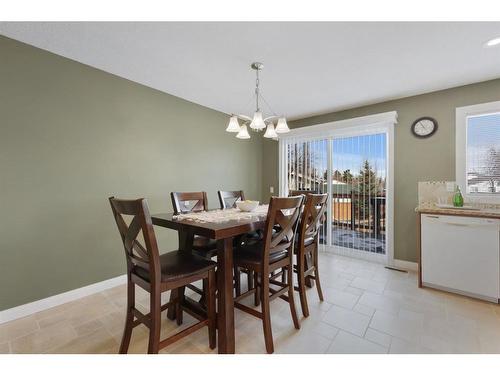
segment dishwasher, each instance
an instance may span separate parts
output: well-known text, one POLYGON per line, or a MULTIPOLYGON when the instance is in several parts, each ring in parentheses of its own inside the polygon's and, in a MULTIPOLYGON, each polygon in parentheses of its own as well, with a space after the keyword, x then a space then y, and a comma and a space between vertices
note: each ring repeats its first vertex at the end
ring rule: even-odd
POLYGON ((421 249, 422 285, 498 303, 500 296, 500 220, 484 218, 459 216, 423 214, 421 218, 421 249))

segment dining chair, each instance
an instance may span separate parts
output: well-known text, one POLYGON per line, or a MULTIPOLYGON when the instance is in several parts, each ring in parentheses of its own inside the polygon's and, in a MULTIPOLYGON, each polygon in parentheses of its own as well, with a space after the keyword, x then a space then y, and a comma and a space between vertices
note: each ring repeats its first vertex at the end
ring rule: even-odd
POLYGON ((114 217, 124 246, 127 265, 127 305, 125 326, 119 351, 120 354, 127 353, 131 338, 132 330, 140 324, 144 324, 149 330, 148 353, 157 353, 161 349, 208 325, 209 346, 212 350, 216 345, 215 278, 215 263, 207 260, 177 251, 168 252, 160 255, 146 199, 124 200, 111 197, 109 199, 114 217), (188 309, 182 306, 182 295, 161 306, 161 294, 168 291, 186 286, 188 284, 201 280, 206 286, 206 293, 207 317, 201 317, 188 309), (183 310, 199 320, 195 324, 163 340, 160 340, 161 319, 160 312, 174 305, 176 310, 177 323, 181 325, 183 310), (150 295, 150 313, 144 314, 135 307, 135 289, 136 285, 147 291, 150 295))
POLYGON ((307 278, 313 279, 316 283, 317 290, 320 301, 323 301, 323 297, 320 280, 318 266, 318 248, 320 228, 326 212, 328 194, 307 194, 298 229, 294 248, 294 252, 296 256, 296 264, 293 271, 297 274, 298 286, 294 288, 299 292, 301 306, 304 317, 309 316, 309 312, 306 293, 307 278))
POLYGON ((262 318, 266 349, 267 353, 274 353, 274 348, 270 315, 270 302, 278 297, 288 302, 295 328, 300 329, 294 301, 293 270, 293 254, 294 238, 301 210, 303 196, 285 198, 271 197, 264 232, 264 236, 262 240, 245 243, 239 250, 234 253, 234 265, 253 271, 256 276, 254 280, 254 288, 240 295, 235 298, 235 307, 258 318, 262 318), (261 311, 260 311, 238 302, 252 294, 260 299, 261 311), (271 273, 279 269, 285 269, 288 275, 286 284, 277 280, 271 273))
MULTIPOLYGON (((236 208, 236 202, 245 200, 245 196, 243 190, 236 191, 218 191, 218 195, 221 209, 236 208)), ((241 295, 241 272, 246 273, 247 277, 247 283, 248 289, 252 289, 254 282, 254 275, 251 270, 241 269, 238 267, 234 266, 234 272, 235 290, 236 296, 241 295)), ((241 236, 236 237, 233 245, 236 249, 241 246, 242 242, 247 241, 250 239, 258 239, 262 238, 262 233, 259 229, 259 231, 252 232, 241 236)))
MULTIPOLYGON (((193 212, 199 212, 208 210, 208 201, 206 192, 171 192, 171 197, 174 214, 178 215, 193 212)), ((210 260, 217 255, 217 244, 216 240, 206 237, 198 235, 193 235, 192 252, 195 256, 210 260)), ((201 296, 199 301, 203 306, 205 303, 205 297, 206 291, 192 284, 190 284, 186 287, 201 296)), ((182 287, 179 290, 179 295, 184 295, 184 291, 182 287)))
MULTIPOLYGON (((206 192, 171 192, 171 198, 174 211, 174 214, 178 215, 187 213, 204 211, 208 209, 208 201, 206 192)), ((199 235, 195 235, 193 239, 192 248, 194 254, 203 258, 210 259, 216 255, 217 251, 217 244, 215 240, 199 235)))
POLYGON ((244 192, 241 190, 237 191, 218 191, 218 195, 221 209, 235 208, 236 206, 236 202, 239 201, 244 201, 245 199, 244 192))

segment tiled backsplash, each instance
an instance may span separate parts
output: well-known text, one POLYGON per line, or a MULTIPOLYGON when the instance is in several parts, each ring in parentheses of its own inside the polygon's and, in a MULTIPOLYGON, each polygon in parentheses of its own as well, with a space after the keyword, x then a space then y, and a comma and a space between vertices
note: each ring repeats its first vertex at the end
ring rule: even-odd
MULTIPOLYGON (((454 194, 454 191, 447 191, 447 184, 451 184, 455 186, 455 181, 427 181, 418 183, 418 201, 419 207, 434 207, 437 203, 444 204, 452 204, 452 198, 454 194)), ((500 204, 483 204, 476 202, 472 199, 464 198, 465 204, 484 209, 500 209, 500 204)))
POLYGON ((450 181, 429 181, 425 182, 418 182, 418 200, 419 206, 433 206, 437 203, 448 204, 452 204, 452 198, 454 193, 452 190, 451 192, 447 191, 447 184, 451 183, 454 187, 454 182, 450 181))

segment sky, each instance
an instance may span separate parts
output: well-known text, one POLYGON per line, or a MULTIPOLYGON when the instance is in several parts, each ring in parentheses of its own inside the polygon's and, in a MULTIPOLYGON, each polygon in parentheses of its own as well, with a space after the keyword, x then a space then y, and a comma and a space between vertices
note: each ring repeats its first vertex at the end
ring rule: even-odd
MULTIPOLYGON (((332 142, 332 172, 338 170, 342 172, 349 169, 353 175, 357 175, 361 169, 365 160, 368 160, 372 166, 373 170, 377 172, 377 177, 386 178, 386 163, 387 157, 386 134, 382 133, 381 134, 367 135, 334 139, 332 142)), ((313 141, 309 143, 309 152, 318 171, 322 171, 320 174, 327 170, 327 140, 320 140, 318 141, 313 141)))
POLYGON ((369 161, 375 171, 376 170, 378 176, 384 177, 386 172, 386 134, 376 134, 374 135, 368 135, 345 138, 333 139, 333 151, 332 155, 333 159, 333 170, 338 170, 343 171, 350 168, 352 175, 358 174, 365 160, 369 161))
POLYGON ((477 172, 481 172, 481 168, 484 163, 485 152, 492 147, 500 151, 500 113, 486 115, 469 117, 467 123, 467 156, 468 172, 476 171, 477 172))

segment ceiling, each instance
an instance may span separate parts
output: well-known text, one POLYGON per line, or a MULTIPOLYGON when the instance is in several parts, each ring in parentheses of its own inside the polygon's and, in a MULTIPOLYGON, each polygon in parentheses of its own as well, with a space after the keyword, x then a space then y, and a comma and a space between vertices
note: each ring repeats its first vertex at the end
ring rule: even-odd
POLYGON ((152 23, 42 22, 0 22, 0 34, 4 35, 196 103, 227 113, 253 113, 254 72, 248 67, 252 61, 261 61, 266 65, 260 77, 263 96, 277 114, 283 114, 293 119, 447 88, 500 77, 500 48, 483 48, 485 41, 500 35, 500 22, 410 23, 331 22, 323 23, 219 23, 184 23, 166 22, 152 23))

